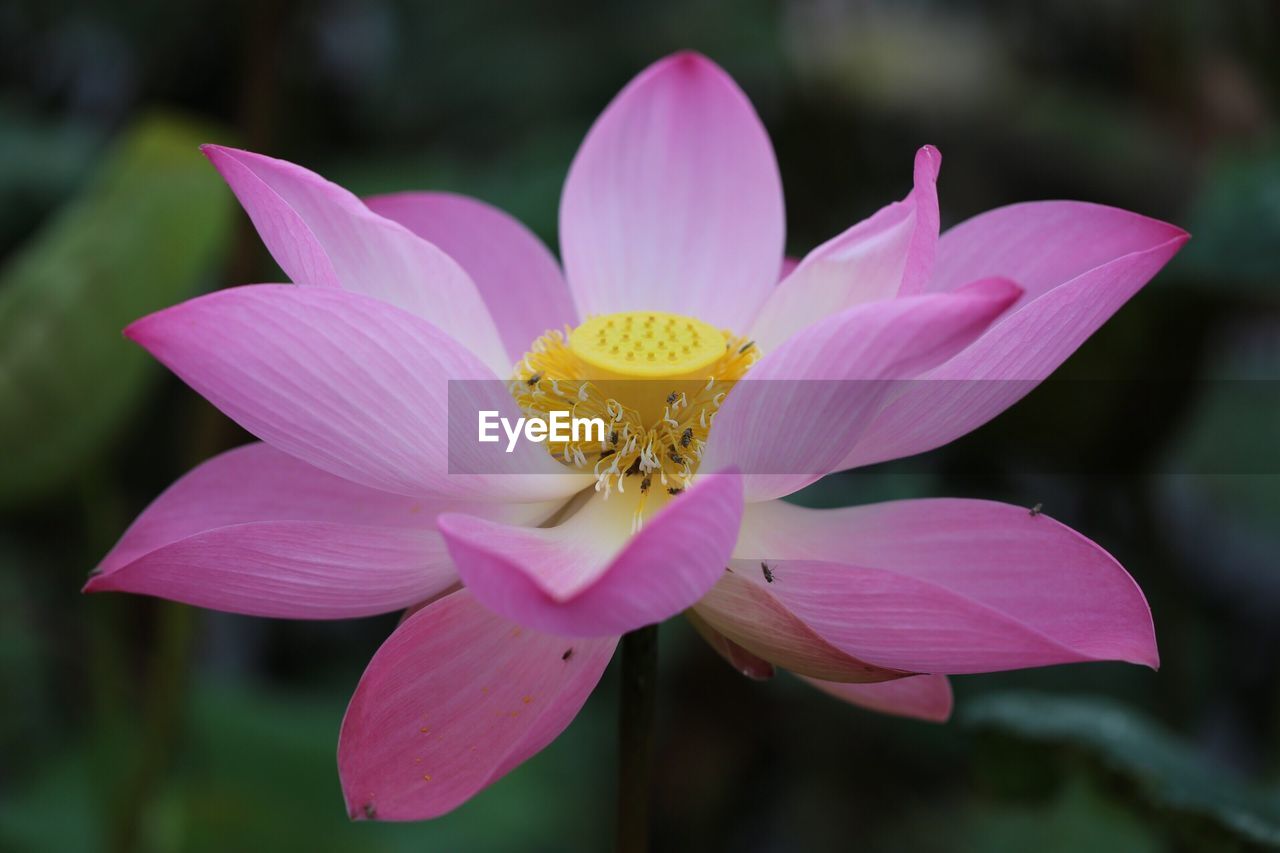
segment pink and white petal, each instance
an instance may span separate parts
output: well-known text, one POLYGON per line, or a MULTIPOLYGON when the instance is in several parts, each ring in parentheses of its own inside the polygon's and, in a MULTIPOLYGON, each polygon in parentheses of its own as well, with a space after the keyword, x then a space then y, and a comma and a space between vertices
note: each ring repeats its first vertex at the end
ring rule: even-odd
POLYGON ((775 670, 773 664, 757 656, 731 640, 715 629, 700 616, 694 608, 685 612, 686 618, 698 633, 716 653, 722 657, 734 670, 753 680, 768 680, 774 676, 775 670))
POLYGON ((925 375, 880 415, 845 461, 844 468, 917 454, 941 446, 981 426, 1024 396, 1049 375, 1171 259, 1189 236, 1176 227, 1113 208, 1072 202, 1044 202, 1003 208, 975 218, 944 234, 939 247, 938 273, 930 287, 943 292, 977 270, 1008 275, 1028 290, 1011 311, 969 346, 925 375))
MULTIPOLYGON (((947 230, 940 238, 934 274, 927 288, 934 291, 950 290, 978 278, 998 276, 1011 278, 1026 290, 1018 308, 1076 277, 1128 255, 1144 254, 1163 247, 1171 254, 1190 237, 1184 230, 1165 222, 1106 205, 1071 201, 1039 201, 1009 205, 981 213, 947 230)), ((1122 287, 1125 299, 1141 287, 1145 281, 1136 281, 1122 287)))
POLYGON ((332 286, 377 297, 431 321, 463 344, 497 373, 505 376, 511 365, 476 285, 454 259, 400 224, 373 213, 352 193, 295 164, 249 152, 208 144, 202 149, 233 190, 275 259, 294 283, 332 286))
POLYGON ((383 491, 431 499, 533 501, 569 496, 590 479, 569 474, 536 445, 523 442, 512 454, 493 453, 490 468, 461 466, 462 471, 491 470, 495 473, 450 473, 450 460, 481 449, 475 442, 450 441, 447 413, 450 404, 496 410, 515 421, 514 403, 500 381, 472 354, 427 321, 377 299, 336 289, 262 285, 227 289, 194 299, 135 321, 125 332, 246 430, 283 451, 337 476, 383 491), (456 383, 450 400, 450 380, 484 380, 456 383))
POLYGON ((265 521, 229 525, 199 532, 153 550, 104 574, 93 575, 85 586, 85 592, 116 591, 150 595, 216 610, 259 616, 298 619, 336 619, 371 615, 401 609, 443 592, 458 580, 439 534, 430 530, 310 521, 265 521))
POLYGON ((613 652, 617 638, 567 640, 518 627, 478 604, 465 588, 439 599, 406 619, 375 654, 353 696, 342 725, 338 755, 339 771, 349 814, 355 819, 418 820, 435 817, 453 810, 548 744, 572 721, 599 680, 613 652))
POLYGON ((107 574, 149 552, 195 534, 220 527, 259 521, 313 521, 424 529, 433 529, 435 511, 413 498, 377 491, 337 477, 262 443, 250 443, 206 460, 172 484, 143 511, 99 565, 96 571, 107 574))
MULTIPOLYGON (((824 640, 846 654, 880 668, 910 673, 964 674, 1027 668, 1074 662, 1117 659, 1147 662, 1128 653, 1133 643, 1107 643, 1107 638, 1071 646, 1037 630, 1035 625, 1004 613, 975 596, 955 591, 938 582, 882 569, 844 563, 801 560, 770 562, 774 582, 768 583, 749 572, 758 562, 734 561, 729 565, 762 593, 771 596, 788 612, 824 640)), ((742 643, 768 660, 771 656, 742 643)))
POLYGON ((801 676, 803 680, 825 693, 848 703, 881 713, 940 723, 949 720, 953 707, 953 696, 948 677, 939 675, 919 675, 879 683, 863 684, 828 682, 801 676))
POLYGON ((254 615, 293 618, 337 618, 387 612, 427 599, 456 583, 456 575, 433 521, 442 509, 465 509, 515 523, 536 523, 555 510, 546 504, 426 504, 413 498, 372 490, 319 470, 265 444, 255 443, 228 451, 196 467, 166 490, 138 517, 96 569, 84 591, 122 591, 153 595, 205 607, 254 615))
POLYGON ((364 201, 375 213, 397 222, 444 251, 463 267, 477 287, 502 338, 510 363, 518 361, 536 338, 549 330, 578 325, 571 295, 556 259, 542 242, 518 220, 492 205, 465 196, 441 192, 407 192, 369 198, 364 201))
POLYGON ((735 473, 701 475, 695 484, 648 519, 639 533, 629 534, 634 503, 615 493, 608 501, 594 495, 579 512, 558 527, 527 529, 458 514, 441 515, 438 524, 463 581, 481 603, 522 625, 566 636, 612 636, 669 618, 701 598, 721 574, 735 542, 743 507, 741 480, 735 473))
POLYGON ((932 146, 925 146, 915 155, 914 188, 903 201, 893 203, 810 252, 778 286, 761 309, 749 334, 767 353, 809 325, 860 303, 921 293, 931 273, 938 236, 938 205, 935 186, 942 157, 932 146))
POLYGON ((971 672, 1083 660, 1119 660, 1157 667, 1158 655, 1150 610, 1139 587, 1110 554, 1085 537, 1043 514, 1032 515, 1024 508, 985 500, 934 499, 893 502, 833 510, 812 510, 780 502, 749 506, 734 557, 753 565, 760 560, 819 561, 790 578, 779 568, 769 591, 832 643, 885 665, 930 672, 971 672), (858 616, 859 631, 902 606, 904 624, 887 626, 895 633, 911 623, 921 624, 920 637, 942 631, 945 619, 951 630, 970 634, 937 640, 942 657, 921 648, 922 657, 884 657, 834 623, 848 617, 827 609, 843 598, 858 616), (817 600, 816 623, 805 615, 811 599, 817 600), (971 617, 989 622, 986 628, 961 624, 971 617), (908 595, 918 589, 919 601, 913 604, 908 595))
POLYGON ((569 171, 560 208, 561 255, 580 316, 632 310, 660 310, 695 316, 721 327, 744 331, 775 285, 782 258, 785 225, 780 177, 769 138, 746 96, 723 70, 700 54, 685 52, 660 60, 629 83, 602 114, 588 134, 569 171))
POLYGON ((724 571, 721 578, 691 611, 699 620, 753 657, 794 672, 825 680, 858 683, 870 683, 899 678, 909 673, 872 664, 834 645, 793 613, 779 599, 744 577, 753 567, 740 564, 724 571))
POLYGON ((953 292, 863 303, 820 321, 766 354, 733 389, 716 416, 703 463, 714 468, 732 465, 745 473, 747 501, 765 500, 789 494, 837 469, 902 380, 913 377, 954 355, 974 339, 1019 296, 1020 290, 1009 282, 996 279, 976 283, 953 292))

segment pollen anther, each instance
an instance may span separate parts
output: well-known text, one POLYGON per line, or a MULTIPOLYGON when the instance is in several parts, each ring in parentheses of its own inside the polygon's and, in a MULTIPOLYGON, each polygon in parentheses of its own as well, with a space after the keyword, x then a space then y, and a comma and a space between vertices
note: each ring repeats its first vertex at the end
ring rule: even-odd
POLYGON ((595 490, 607 498, 614 490, 625 495, 627 477, 640 476, 633 530, 641 527, 646 499, 656 491, 649 488, 655 478, 663 487, 656 500, 667 501, 687 488, 699 465, 716 412, 735 383, 761 355, 754 343, 693 318, 659 312, 631 312, 590 318, 575 329, 548 332, 535 341, 528 353, 516 366, 510 388, 524 414, 546 418, 552 411, 568 411, 571 417, 600 418, 610 426, 604 442, 597 437, 576 442, 546 442, 549 453, 567 466, 589 470, 596 480, 595 490))

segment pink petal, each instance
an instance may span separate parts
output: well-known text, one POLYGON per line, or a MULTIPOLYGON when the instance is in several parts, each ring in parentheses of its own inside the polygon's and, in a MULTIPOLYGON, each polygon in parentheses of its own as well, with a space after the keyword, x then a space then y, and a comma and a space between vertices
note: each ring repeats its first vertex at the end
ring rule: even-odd
POLYGON ((349 814, 355 819, 420 820, 448 813, 549 744, 574 718, 603 673, 616 645, 616 638, 568 640, 517 627, 477 604, 465 588, 437 601, 406 619, 376 653, 358 685, 343 722, 337 760, 349 814))
POLYGON ((567 636, 612 636, 671 617, 697 601, 720 576, 737 536, 742 510, 742 485, 737 475, 701 475, 695 485, 645 521, 642 531, 628 538, 632 504, 617 493, 608 500, 595 496, 576 514, 558 527, 533 529, 513 527, 465 515, 446 514, 438 522, 464 583, 484 605, 523 625, 567 636))
MULTIPOLYGON (((282 450, 331 473, 386 492, 454 500, 495 499, 507 501, 543 500, 567 496, 591 481, 556 464, 540 445, 522 442, 512 454, 498 453, 490 459, 509 466, 509 473, 475 474, 450 473, 447 416, 450 379, 488 380, 457 385, 455 401, 517 417, 512 398, 477 359, 432 324, 382 301, 337 289, 262 284, 224 290, 185 302, 134 322, 125 332, 205 397, 250 432, 282 450)), ((480 445, 457 440, 454 453, 479 452, 480 445)), ((482 470, 460 465, 462 471, 482 470)))
POLYGON ((932 294, 860 304, 819 322, 767 353, 732 390, 716 417, 703 464, 716 468, 731 464, 746 474, 748 501, 765 500, 790 493, 836 470, 895 388, 895 380, 912 377, 950 357, 980 334, 1021 292, 1006 280, 987 280, 947 294, 932 294))
POLYGON ((750 573, 763 574, 760 566, 741 563, 724 571, 720 580, 692 609, 696 617, 731 643, 743 649, 752 657, 797 673, 824 680, 857 683, 879 682, 902 677, 908 672, 872 664, 830 642, 793 612, 778 598, 749 579, 750 573))
POLYGON ((1040 202, 997 209, 968 221, 943 234, 939 246, 937 271, 930 289, 945 291, 975 275, 1006 275, 1027 290, 1015 308, 968 347, 926 375, 926 379, 943 381, 917 383, 883 413, 841 467, 849 467, 910 455, 941 446, 989 421, 1022 397, 1048 376, 1172 257, 1189 236, 1171 225, 1113 208, 1074 202, 1040 202))
MULTIPOLYGON (((152 595, 219 610, 285 618, 337 618, 392 611, 429 598, 456 583, 456 575, 433 521, 441 506, 426 506, 414 499, 371 490, 318 470, 265 444, 251 444, 217 456, 192 470, 162 494, 134 522, 87 583, 85 591, 123 591, 152 595)), ((554 509, 545 505, 494 505, 475 508, 512 521, 535 523, 554 509)))
POLYGON ((698 615, 696 609, 690 609, 684 614, 690 623, 709 646, 736 670, 743 675, 754 680, 766 680, 774 677, 775 671, 773 664, 755 655, 723 635, 698 615))
POLYGON ((202 149, 236 194, 274 258, 295 283, 337 287, 377 297, 429 320, 467 347, 499 375, 506 377, 511 366, 483 300, 467 273, 447 254, 401 225, 373 213, 354 195, 300 166, 258 154, 208 144, 202 149))
POLYGON ((562 256, 580 316, 632 310, 661 310, 694 316, 728 329, 743 331, 774 287, 782 258, 784 219, 780 179, 770 140, 746 96, 723 70, 701 55, 685 52, 666 58, 640 74, 612 102, 589 132, 568 174, 560 210, 562 256))
POLYGON ((1158 657, 1149 607, 1133 579, 1101 547, 1054 520, 1019 507, 984 501, 940 499, 896 502, 835 510, 810 510, 779 502, 748 507, 733 565, 755 566, 764 559, 773 567, 773 584, 750 571, 744 576, 835 647, 880 666, 919 672, 969 673, 1090 660, 1119 660, 1157 667, 1158 657))
POLYGON ((953 706, 953 696, 947 676, 937 675, 919 675, 879 683, 861 684, 828 682, 801 676, 803 680, 825 693, 854 705, 883 713, 934 722, 944 722, 949 719, 953 706))
POLYGON ((535 235, 514 218, 495 207, 465 196, 439 192, 398 193, 366 199, 366 204, 376 213, 398 222, 444 251, 464 268, 475 283, 501 335, 510 363, 518 361, 536 338, 549 330, 578 324, 573 301, 556 259, 535 235))
MULTIPOLYGON (((929 290, 949 290, 980 277, 1003 276, 1016 281, 1027 291, 1018 308, 1082 274, 1127 255, 1148 253, 1162 247, 1170 256, 1190 235, 1176 226, 1121 209, 1092 203, 1065 201, 1044 201, 1015 204, 987 211, 949 229, 940 238, 934 275, 929 290)), ((1145 281, 1126 282, 1124 299, 1140 288, 1145 281)))
POLYGON ((87 592, 116 591, 151 595, 201 607, 256 616, 302 619, 339 619, 394 611, 436 595, 456 583, 456 576, 438 533, 404 528, 380 528, 329 522, 271 521, 240 524, 200 532, 152 551, 108 574, 95 576, 84 586, 87 592))
POLYGON ((920 293, 931 273, 938 236, 938 208, 936 182, 941 159, 936 149, 927 145, 916 154, 913 191, 901 202, 893 203, 810 252, 790 276, 781 281, 761 310, 749 335, 767 352, 777 347, 789 337, 813 323, 860 303, 920 293))

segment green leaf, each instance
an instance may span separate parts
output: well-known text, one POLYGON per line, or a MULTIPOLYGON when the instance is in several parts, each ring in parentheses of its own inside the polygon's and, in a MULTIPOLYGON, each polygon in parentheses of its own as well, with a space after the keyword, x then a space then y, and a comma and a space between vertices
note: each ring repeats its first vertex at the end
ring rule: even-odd
POLYGON ((1106 770, 1130 783, 1141 800, 1153 808, 1203 820, 1241 840, 1261 845, 1280 845, 1280 792, 1258 790, 1204 759, 1188 744, 1138 712, 1108 699, 1058 696, 1022 691, 992 694, 971 702, 964 710, 960 720, 971 726, 1002 731, 1022 740, 1058 746, 1082 753, 1106 770))
POLYGON ((118 431, 156 370, 139 348, 123 339, 119 330, 135 318, 173 303, 192 293, 227 237, 231 211, 230 196, 196 147, 211 132, 173 118, 151 117, 129 130, 108 154, 82 194, 58 213, 0 272, 0 484, 0 505, 17 503, 58 487, 83 465, 118 431))

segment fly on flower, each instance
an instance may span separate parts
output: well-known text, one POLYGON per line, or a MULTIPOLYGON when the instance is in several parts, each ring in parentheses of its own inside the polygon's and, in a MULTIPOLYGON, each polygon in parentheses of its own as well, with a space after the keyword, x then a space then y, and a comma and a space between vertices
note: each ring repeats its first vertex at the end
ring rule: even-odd
POLYGON ((338 768, 351 817, 405 821, 449 812, 547 745, 569 724, 600 678, 621 634, 685 613, 718 653, 753 678, 787 668, 824 692, 876 710, 939 721, 951 712, 950 675, 1099 660, 1158 665, 1153 625, 1143 594, 1116 560, 1084 536, 1024 507, 965 499, 912 500, 818 512, 779 500, 827 473, 926 451, 988 422, 1048 375, 1171 258, 1188 236, 1176 227, 1115 208, 1076 202, 1031 202, 989 211, 939 234, 937 150, 918 150, 908 194, 816 248, 795 265, 784 262, 783 194, 770 140, 745 95, 715 63, 684 52, 658 62, 629 83, 592 127, 569 171, 560 205, 560 262, 514 219, 479 201, 443 193, 405 193, 362 200, 298 165, 217 145, 205 148, 292 283, 235 286, 137 320, 125 333, 261 441, 208 460, 165 491, 130 527, 85 587, 156 595, 205 607, 264 616, 316 619, 411 611, 369 663, 347 711, 340 738, 338 768), (511 475, 448 471, 447 383, 475 379, 502 392, 479 402, 512 421, 555 404, 603 419, 608 439, 516 447, 511 475), (866 397, 857 418, 843 417, 838 398, 823 412, 757 406, 749 390, 765 381, 911 381, 910 393, 866 397))

